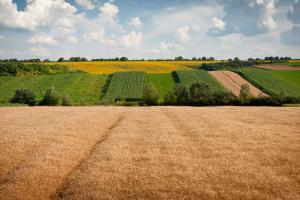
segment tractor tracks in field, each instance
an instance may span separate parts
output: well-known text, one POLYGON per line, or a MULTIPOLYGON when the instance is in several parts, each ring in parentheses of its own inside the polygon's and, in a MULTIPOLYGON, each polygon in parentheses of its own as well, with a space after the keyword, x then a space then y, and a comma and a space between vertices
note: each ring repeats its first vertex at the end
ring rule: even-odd
POLYGON ((81 169, 81 168, 84 164, 86 162, 90 159, 95 152, 97 148, 99 148, 100 145, 108 140, 112 134, 112 132, 115 128, 119 126, 119 124, 125 119, 125 115, 126 114, 122 113, 113 124, 109 126, 107 130, 102 135, 99 140, 96 141, 96 142, 90 149, 86 154, 67 174, 63 179, 61 185, 57 188, 55 193, 52 196, 51 194, 51 199, 63 199, 63 194, 65 190, 69 187, 70 182, 70 178, 74 172, 81 169))

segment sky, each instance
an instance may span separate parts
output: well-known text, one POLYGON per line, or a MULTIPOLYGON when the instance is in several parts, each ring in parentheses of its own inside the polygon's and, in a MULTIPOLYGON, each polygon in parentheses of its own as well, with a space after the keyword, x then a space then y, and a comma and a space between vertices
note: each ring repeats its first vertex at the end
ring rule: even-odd
POLYGON ((0 0, 0 58, 16 58, 20 59, 37 58, 54 60, 63 57, 79 56, 89 58, 111 58, 125 56, 131 59, 147 59, 170 58, 181 56, 188 58, 210 56, 220 59, 226 59, 236 57, 244 59, 271 56, 288 56, 300 59, 300 0, 0 0))

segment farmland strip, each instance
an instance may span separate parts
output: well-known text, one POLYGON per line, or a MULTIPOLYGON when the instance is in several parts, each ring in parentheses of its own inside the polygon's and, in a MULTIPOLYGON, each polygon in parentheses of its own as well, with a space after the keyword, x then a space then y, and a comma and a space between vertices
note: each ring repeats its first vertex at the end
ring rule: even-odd
POLYGON ((229 71, 210 71, 212 72, 208 72, 217 79, 224 87, 230 91, 237 97, 239 97, 240 90, 242 85, 246 84, 250 86, 250 91, 251 95, 255 97, 262 96, 267 96, 267 95, 247 81, 241 77, 237 74, 233 72, 229 71))

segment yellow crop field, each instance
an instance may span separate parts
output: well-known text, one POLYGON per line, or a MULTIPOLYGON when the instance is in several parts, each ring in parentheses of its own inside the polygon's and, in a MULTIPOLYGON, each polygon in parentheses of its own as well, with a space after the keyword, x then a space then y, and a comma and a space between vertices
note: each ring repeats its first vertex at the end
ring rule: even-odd
POLYGON ((66 66, 70 68, 79 70, 94 74, 110 74, 115 72, 130 71, 143 71, 149 73, 168 73, 177 70, 188 70, 194 67, 196 67, 204 63, 216 62, 214 61, 123 61, 125 62, 117 61, 97 61, 93 62, 51 62, 45 64, 57 64, 66 66))
POLYGON ((294 60, 290 60, 287 62, 295 63, 296 61, 296 63, 300 62, 300 59, 296 59, 294 60))

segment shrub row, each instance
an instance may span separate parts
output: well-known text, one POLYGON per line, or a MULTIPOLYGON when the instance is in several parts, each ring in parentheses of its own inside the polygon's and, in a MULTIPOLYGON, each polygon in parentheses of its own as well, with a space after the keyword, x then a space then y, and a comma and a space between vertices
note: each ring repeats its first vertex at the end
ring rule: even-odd
POLYGON ((239 98, 237 98, 230 93, 221 91, 217 92, 213 92, 209 85, 203 82, 199 82, 192 84, 189 88, 185 86, 180 84, 176 85, 174 89, 166 94, 164 98, 164 105, 180 105, 203 106, 223 106, 227 105, 244 106, 280 106, 284 104, 291 104, 300 103, 300 97, 291 97, 287 96, 283 93, 276 95, 268 97, 258 97, 256 98, 251 96, 249 88, 245 84, 241 89, 239 98))
POLYGON ((231 60, 231 59, 227 62, 210 63, 206 63, 202 64, 199 68, 200 69, 208 71, 224 70, 237 69, 244 67, 254 66, 257 65, 262 64, 266 64, 279 63, 284 61, 267 61, 251 60, 246 61, 240 60, 236 58, 237 59, 231 60))
POLYGON ((0 76, 11 76, 30 75, 44 75, 61 74, 66 73, 73 72, 75 71, 71 70, 64 66, 56 65, 47 65, 35 63, 27 64, 29 63, 15 62, 0 62, 0 76))
POLYGON ((30 106, 40 105, 43 106, 56 106, 62 104, 60 105, 67 106, 71 106, 72 104, 72 102, 70 96, 67 94, 65 94, 61 99, 54 87, 52 87, 46 91, 44 96, 41 101, 38 102, 34 93, 34 92, 28 89, 18 89, 16 90, 14 95, 10 101, 12 103, 27 104, 30 106))

